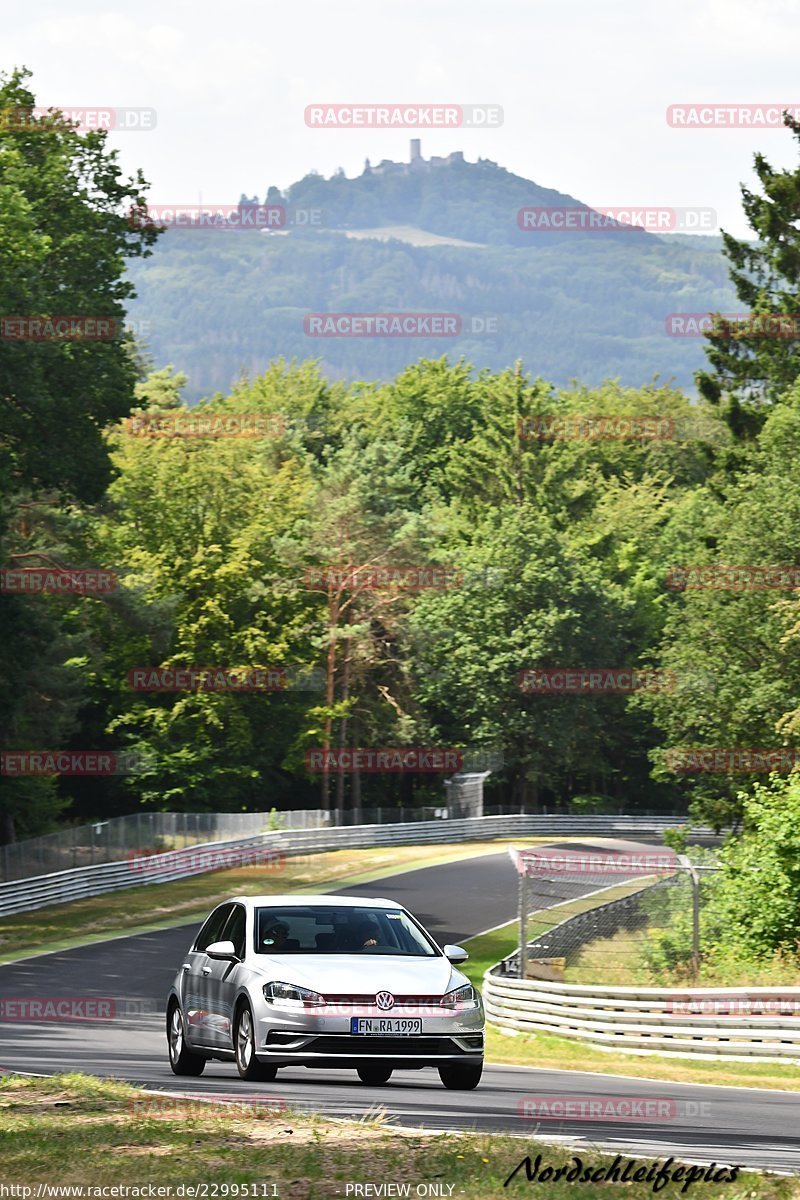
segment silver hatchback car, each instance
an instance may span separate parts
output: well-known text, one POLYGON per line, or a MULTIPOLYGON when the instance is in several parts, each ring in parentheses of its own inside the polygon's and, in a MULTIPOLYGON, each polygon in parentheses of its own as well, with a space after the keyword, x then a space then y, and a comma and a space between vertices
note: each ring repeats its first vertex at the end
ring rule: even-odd
POLYGON ((242 1079, 273 1081, 279 1068, 293 1065, 354 1068, 365 1084, 387 1083, 394 1069, 436 1068, 445 1087, 463 1090, 477 1087, 482 1073, 484 1046, 484 1015, 480 995, 455 965, 469 957, 460 946, 439 946, 406 909, 392 900, 323 896, 235 897, 217 907, 203 925, 174 980, 167 1002, 167 1036, 171 1069, 177 1075, 200 1075, 209 1059, 235 1061, 242 1079))

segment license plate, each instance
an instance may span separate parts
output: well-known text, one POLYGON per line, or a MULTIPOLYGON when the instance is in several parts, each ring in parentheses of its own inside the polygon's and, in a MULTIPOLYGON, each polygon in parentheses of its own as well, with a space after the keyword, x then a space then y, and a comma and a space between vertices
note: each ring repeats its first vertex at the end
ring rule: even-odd
POLYGON ((351 1017, 351 1034, 380 1036, 384 1035, 413 1035, 422 1033, 422 1020, 418 1018, 363 1018, 351 1017))

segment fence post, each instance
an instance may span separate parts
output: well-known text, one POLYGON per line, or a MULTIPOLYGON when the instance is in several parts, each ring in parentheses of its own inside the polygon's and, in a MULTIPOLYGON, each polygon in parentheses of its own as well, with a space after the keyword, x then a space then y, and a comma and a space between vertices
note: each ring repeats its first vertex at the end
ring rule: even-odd
POLYGON ((679 860, 688 872, 690 877, 692 889, 693 919, 692 952, 692 982, 696 983, 699 975, 700 965, 700 927, 699 912, 700 908, 699 875, 687 855, 680 855, 679 860))
POLYGON ((528 897, 528 881, 525 863, 522 859, 521 864, 522 868, 519 879, 518 906, 519 938, 519 959, 520 979, 525 979, 527 972, 527 919, 528 897))
POLYGON ((691 874, 693 901, 693 944, 692 961, 694 980, 696 984, 700 969, 700 908, 699 877, 696 871, 692 867, 691 874))

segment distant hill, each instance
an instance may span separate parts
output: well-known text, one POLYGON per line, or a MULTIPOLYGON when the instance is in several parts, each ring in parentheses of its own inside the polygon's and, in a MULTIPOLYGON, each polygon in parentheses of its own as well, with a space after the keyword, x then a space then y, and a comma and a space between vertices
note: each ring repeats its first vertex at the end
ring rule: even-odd
MULTIPOLYGON (((328 179, 312 173, 289 188, 283 200, 290 209, 321 209, 326 229, 365 228, 397 224, 411 225, 437 234, 485 244, 514 245, 548 244, 576 236, 571 232, 525 232, 518 227, 517 214, 522 207, 567 208, 589 211, 589 207, 570 195, 539 186, 483 158, 471 164, 456 153, 441 161, 418 159, 405 163, 384 162, 374 169, 368 165, 362 175, 352 180, 339 173, 328 179)), ((607 231, 603 236, 646 239, 648 235, 640 230, 620 227, 619 232, 607 231)), ((266 194, 276 200, 278 189, 270 188, 266 194)))
POLYGON ((668 313, 729 310, 736 305, 717 237, 660 236, 623 227, 591 231, 521 231, 516 219, 520 207, 589 209, 571 196, 540 187, 483 159, 471 164, 454 155, 448 161, 377 165, 355 179, 309 175, 282 193, 271 186, 264 201, 285 206, 290 221, 313 210, 323 217, 320 229, 296 223, 281 234, 183 229, 168 230, 150 259, 131 263, 129 270, 140 297, 130 306, 130 317, 145 329, 145 339, 157 366, 170 361, 190 374, 190 399, 226 388, 244 370, 256 374, 276 357, 318 358, 331 378, 387 378, 418 357, 465 356, 477 367, 501 368, 521 357, 527 370, 561 384, 575 378, 590 384, 615 376, 628 385, 649 382, 656 373, 691 389, 693 373, 704 361, 702 340, 667 337, 665 322, 668 313), (410 312, 458 313, 461 331, 450 337, 313 337, 304 332, 307 313, 410 312))

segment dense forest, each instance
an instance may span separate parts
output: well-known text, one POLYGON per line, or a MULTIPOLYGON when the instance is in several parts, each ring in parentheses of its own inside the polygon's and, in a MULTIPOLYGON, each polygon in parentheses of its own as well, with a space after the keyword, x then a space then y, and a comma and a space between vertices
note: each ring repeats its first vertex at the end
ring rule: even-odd
MULTIPOLYGON (((676 750, 723 747, 792 748, 799 724, 798 593, 788 585, 702 586, 686 567, 797 565, 800 542, 800 393, 797 345, 719 326, 708 340, 698 399, 659 381, 568 383, 547 375, 549 360, 504 329, 503 367, 487 368, 478 358, 425 353, 387 379, 347 382, 317 363, 281 359, 195 406, 187 405, 187 367, 213 325, 243 337, 239 306, 266 286, 259 255, 300 255, 319 290, 307 303, 320 310, 339 275, 335 236, 298 240, 169 233, 149 260, 158 231, 133 228, 126 213, 147 202, 144 179, 124 180, 101 134, 50 127, 0 130, 0 297, 3 313, 93 313, 122 319, 137 287, 146 306, 158 275, 163 297, 191 291, 207 322, 164 331, 172 366, 156 365, 131 341, 0 339, 2 559, 5 568, 99 569, 114 575, 113 589, 92 593, 3 591, 2 750, 115 749, 141 753, 138 772, 99 779, 20 774, 3 780, 4 839, 38 833, 56 821, 150 808, 230 810, 441 802, 441 774, 342 772, 329 779, 308 768, 310 748, 451 747, 493 765, 486 800, 527 805, 679 809, 689 803, 716 824, 738 819, 760 770, 676 768, 676 750), (130 686, 132 670, 207 669, 280 672, 285 685, 267 692, 197 688, 149 691, 130 686), (670 685, 561 693, 521 686, 522 673, 590 669, 660 674, 670 685), (225 297, 210 283, 216 270, 231 274, 225 297), (184 256, 186 270, 173 275, 169 255, 184 256), (209 419, 202 437, 184 422, 209 419)), ((798 174, 776 173, 760 162, 764 197, 745 196, 754 242, 724 241, 738 308, 793 313, 799 277, 798 174)), ((594 251, 570 242, 574 272, 544 249, 497 248, 529 302, 526 261, 560 288, 597 254, 627 282, 630 311, 655 323, 663 301, 648 291, 646 270, 667 270, 668 254, 680 254, 697 293, 679 309, 715 308, 696 270, 704 251, 647 238, 638 277, 619 238, 594 251)), ((386 310, 405 302, 388 271, 359 278, 359 307, 386 310)), ((0 87, 2 106, 33 107, 24 76, 14 75, 0 87)), ((268 301, 298 312, 306 298, 288 273, 268 301)), ((662 377, 674 375, 678 341, 660 337, 657 357, 662 377)), ((547 317, 566 357, 575 332, 563 314, 547 317)), ((399 256, 411 264, 417 251, 351 245, 352 252, 399 256)), ((611 329, 596 336, 593 370, 604 371, 611 329)), ((590 375, 577 349, 570 374, 590 375)))
MULTIPOLYGON (((283 192, 271 185, 261 197, 241 197, 243 223, 257 218, 284 225, 278 230, 210 228, 187 211, 167 219, 195 227, 168 226, 150 259, 131 262, 128 272, 138 294, 128 307, 132 326, 146 342, 155 365, 177 362, 188 377, 184 395, 191 402, 217 391, 225 393, 243 371, 256 376, 277 358, 318 361, 326 378, 387 381, 418 359, 446 355, 497 372, 521 358, 531 372, 563 387, 576 379, 591 387, 613 377, 630 387, 658 376, 693 393, 693 374, 703 363, 702 336, 670 336, 669 314, 737 310, 718 236, 658 235, 612 221, 601 230, 520 229, 519 214, 523 210, 588 212, 579 200, 518 177, 490 162, 456 161, 409 170, 399 163, 384 173, 368 169, 356 179, 310 174, 283 192), (304 321, 309 312, 450 312, 461 318, 457 333, 448 337, 311 337, 304 321), (449 239, 452 244, 425 244, 426 234, 449 239)), ((663 210, 669 225, 680 226, 680 212, 663 210)), ((165 211, 153 204, 155 218, 165 211)))
POLYGON ((703 363, 703 336, 680 337, 669 334, 669 314, 738 311, 716 238, 597 233, 571 234, 562 241, 532 245, 467 248, 447 245, 417 246, 400 241, 352 240, 340 232, 322 230, 270 235, 249 231, 167 229, 151 259, 132 264, 129 274, 139 296, 129 307, 131 325, 145 341, 156 365, 178 362, 189 378, 185 394, 189 402, 228 388, 243 372, 256 376, 279 356, 291 361, 317 360, 326 378, 386 381, 420 358, 447 355, 497 372, 520 357, 535 374, 564 387, 574 379, 596 386, 613 377, 630 386, 658 376, 694 393, 693 374, 703 363), (452 312, 462 319, 455 337, 312 337, 304 330, 307 313, 330 312, 452 312))

